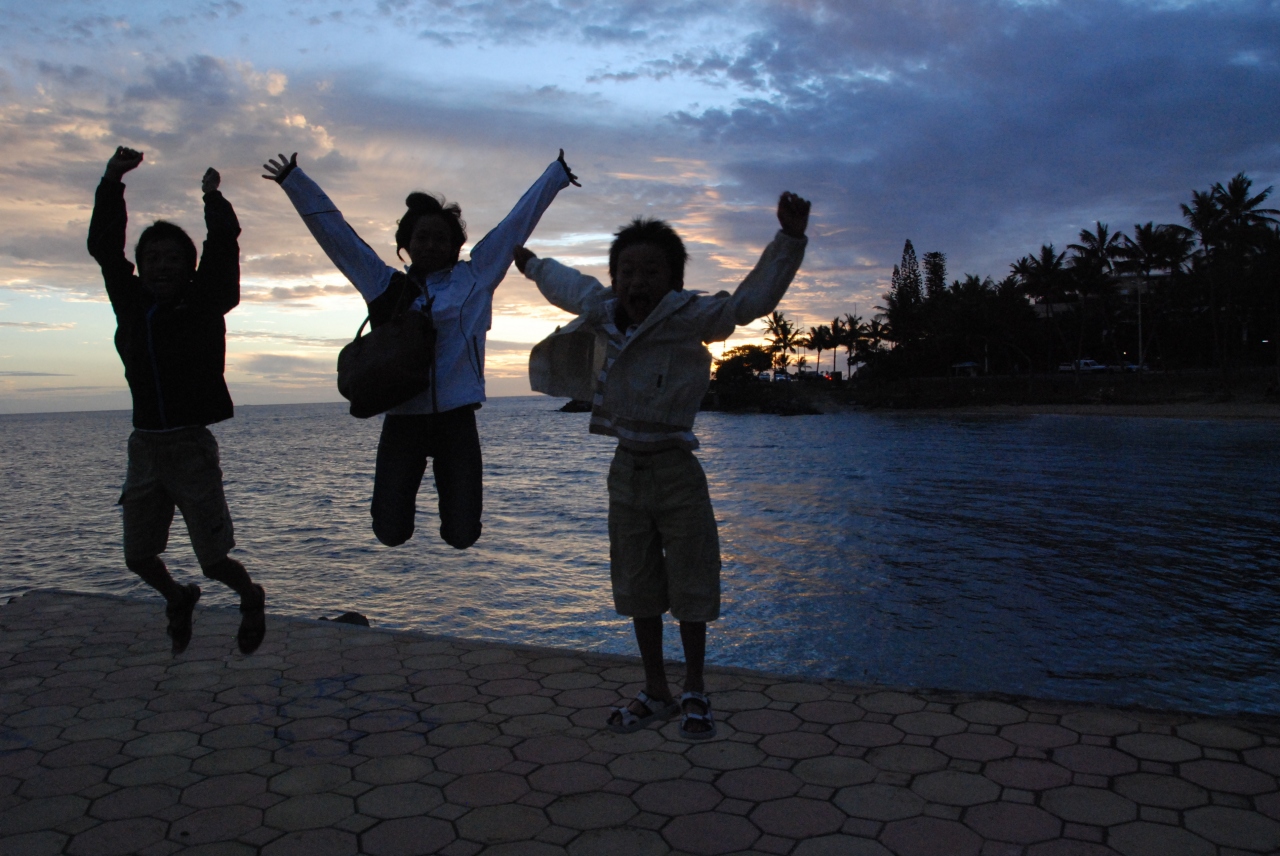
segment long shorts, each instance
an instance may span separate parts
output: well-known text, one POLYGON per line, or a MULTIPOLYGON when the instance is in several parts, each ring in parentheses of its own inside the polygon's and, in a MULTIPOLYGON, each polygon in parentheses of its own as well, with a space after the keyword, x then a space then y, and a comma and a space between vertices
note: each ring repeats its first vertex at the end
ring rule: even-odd
POLYGON ((643 618, 663 615, 668 609, 679 621, 704 622, 719 618, 721 562, 717 528, 704 471, 691 451, 677 449, 638 455, 618 446, 608 476, 611 577, 616 612, 622 615, 643 618))
POLYGON ((211 566, 224 558, 235 545, 233 527, 224 493, 217 441, 206 427, 192 427, 168 432, 134 431, 129 438, 127 473, 119 503, 123 508, 124 551, 127 563, 157 556, 166 550, 175 507, 181 510, 197 558, 202 568, 211 566))

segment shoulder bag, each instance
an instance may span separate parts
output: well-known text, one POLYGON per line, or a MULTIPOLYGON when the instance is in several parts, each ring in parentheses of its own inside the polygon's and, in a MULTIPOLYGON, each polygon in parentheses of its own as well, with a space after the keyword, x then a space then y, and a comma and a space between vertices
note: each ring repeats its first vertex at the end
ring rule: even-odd
MULTIPOLYGON (((436 331, 431 315, 432 299, 428 296, 424 313, 411 310, 412 298, 401 301, 402 305, 390 319, 362 335, 369 317, 360 325, 355 338, 341 350, 337 361, 338 390, 350 403, 350 414, 358 418, 367 418, 384 412, 431 388, 435 402, 435 357, 436 331)), ((410 279, 405 285, 404 294, 408 296, 419 291, 410 279)))

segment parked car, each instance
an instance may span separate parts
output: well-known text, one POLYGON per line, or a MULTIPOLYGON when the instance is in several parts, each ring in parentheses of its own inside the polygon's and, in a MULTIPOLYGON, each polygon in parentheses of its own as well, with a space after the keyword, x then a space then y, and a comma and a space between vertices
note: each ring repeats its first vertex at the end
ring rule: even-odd
POLYGON ((1082 359, 1080 360, 1060 364, 1058 368, 1059 372, 1101 373, 1109 370, 1107 366, 1099 363, 1091 359, 1082 359))
POLYGON ((774 371, 773 378, 773 382, 792 382, 792 376, 784 370, 774 371))

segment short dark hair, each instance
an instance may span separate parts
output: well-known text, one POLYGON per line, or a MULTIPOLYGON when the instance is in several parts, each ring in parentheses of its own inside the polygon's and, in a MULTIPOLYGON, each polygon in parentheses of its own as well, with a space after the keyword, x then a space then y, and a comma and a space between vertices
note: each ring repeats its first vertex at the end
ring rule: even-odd
POLYGON ((636 218, 616 233, 609 254, 609 272, 611 280, 616 278, 619 255, 630 246, 641 244, 650 244, 656 246, 665 254, 678 291, 683 288, 685 266, 689 257, 682 240, 672 227, 666 221, 650 218, 636 218))
POLYGON ((412 192, 406 199, 407 212, 399 221, 395 235, 397 254, 403 249, 408 249, 413 233, 419 219, 424 216, 442 216, 451 230, 459 250, 466 241, 466 225, 461 215, 461 209, 457 202, 447 203, 444 197, 424 192, 412 192))
POLYGON ((146 246, 157 241, 171 241, 177 245, 185 257, 192 271, 195 271, 197 263, 197 249, 191 238, 179 225, 163 220, 158 220, 142 232, 135 247, 135 260, 139 260, 146 246))

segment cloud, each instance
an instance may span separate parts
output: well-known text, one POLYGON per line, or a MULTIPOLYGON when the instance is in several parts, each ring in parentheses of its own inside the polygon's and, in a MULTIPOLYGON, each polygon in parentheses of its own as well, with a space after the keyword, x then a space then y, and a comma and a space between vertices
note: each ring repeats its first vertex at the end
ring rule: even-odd
POLYGON ((25 332, 42 332, 66 330, 75 328, 76 324, 73 322, 46 322, 24 321, 17 322, 5 321, 0 321, 0 327, 18 329, 25 332))
POLYGON ((19 371, 0 371, 0 377, 68 377, 73 375, 60 373, 19 371))
POLYGON ((313 337, 282 332, 262 331, 236 331, 228 330, 226 339, 239 341, 252 340, 264 340, 277 341, 312 347, 330 348, 341 347, 349 342, 350 338, 331 338, 313 337))

